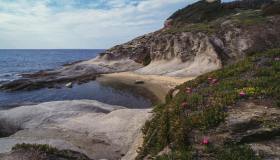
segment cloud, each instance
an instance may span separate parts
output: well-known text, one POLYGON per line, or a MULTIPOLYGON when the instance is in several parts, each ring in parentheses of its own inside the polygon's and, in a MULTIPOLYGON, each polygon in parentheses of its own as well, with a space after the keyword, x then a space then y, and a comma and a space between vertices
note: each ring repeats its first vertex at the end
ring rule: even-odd
POLYGON ((193 1, 179 0, 92 0, 7 0, 0 0, 0 48, 108 48, 114 45, 125 42, 135 37, 161 28, 164 21, 168 16, 178 9, 183 7, 187 4, 193 1))

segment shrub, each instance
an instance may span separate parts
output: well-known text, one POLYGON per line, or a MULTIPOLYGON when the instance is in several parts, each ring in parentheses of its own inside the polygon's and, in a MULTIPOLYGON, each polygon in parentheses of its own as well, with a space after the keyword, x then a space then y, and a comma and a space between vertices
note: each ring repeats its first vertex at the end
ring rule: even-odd
POLYGON ((217 160, 260 160, 260 157, 256 156, 255 154, 249 146, 243 145, 240 146, 236 145, 230 145, 232 146, 227 146, 224 148, 219 150, 217 156, 217 160))
POLYGON ((59 151, 58 149, 57 151, 57 149, 50 146, 51 145, 43 144, 29 144, 23 143, 21 144, 16 144, 13 148, 12 146, 12 150, 18 150, 23 149, 27 150, 34 149, 45 153, 52 154, 59 151))
POLYGON ((44 157, 50 157, 53 159, 59 159, 78 160, 88 160, 90 159, 86 156, 80 153, 74 151, 66 150, 59 150, 49 145, 45 144, 29 144, 23 143, 21 144, 17 144, 13 147, 12 148, 13 151, 16 151, 21 150, 25 152, 32 152, 30 153, 32 157, 33 158, 37 160, 37 159, 41 159, 42 155, 44 157))
POLYGON ((143 61, 143 65, 146 66, 150 64, 151 62, 151 58, 149 54, 147 54, 144 59, 143 61))
POLYGON ((280 2, 274 2, 269 4, 268 4, 263 7, 262 10, 265 15, 271 15, 280 14, 280 8, 279 10, 280 6, 280 2))

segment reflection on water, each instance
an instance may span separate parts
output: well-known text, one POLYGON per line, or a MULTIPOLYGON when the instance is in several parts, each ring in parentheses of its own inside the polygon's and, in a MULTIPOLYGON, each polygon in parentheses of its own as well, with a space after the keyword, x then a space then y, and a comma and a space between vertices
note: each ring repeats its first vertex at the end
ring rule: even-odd
POLYGON ((152 93, 145 89, 141 87, 134 87, 120 83, 115 82, 113 83, 109 83, 93 81, 88 83, 80 85, 74 85, 73 88, 66 88, 66 87, 59 89, 43 89, 32 91, 26 91, 6 93, 7 92, 0 92, 0 108, 4 109, 5 108, 10 108, 17 105, 22 104, 30 104, 34 103, 51 101, 68 100, 76 100, 85 99, 96 100, 108 104, 124 106, 130 108, 147 108, 151 107, 151 105, 157 101, 155 97, 152 93))

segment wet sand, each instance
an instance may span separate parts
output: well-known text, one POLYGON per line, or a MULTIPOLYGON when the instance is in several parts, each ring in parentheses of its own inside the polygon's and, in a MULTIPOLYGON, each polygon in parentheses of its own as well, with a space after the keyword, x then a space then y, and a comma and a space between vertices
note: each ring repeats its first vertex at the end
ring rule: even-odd
POLYGON ((122 83, 133 86, 139 86, 149 90, 150 91, 162 102, 166 101, 165 100, 165 97, 169 90, 187 81, 194 79, 196 77, 183 77, 185 78, 179 77, 172 77, 156 75, 143 75, 132 72, 119 72, 121 73, 103 74, 97 78, 97 81, 104 82, 115 82, 122 83), (142 81, 145 83, 139 84, 135 84, 136 81, 142 81))

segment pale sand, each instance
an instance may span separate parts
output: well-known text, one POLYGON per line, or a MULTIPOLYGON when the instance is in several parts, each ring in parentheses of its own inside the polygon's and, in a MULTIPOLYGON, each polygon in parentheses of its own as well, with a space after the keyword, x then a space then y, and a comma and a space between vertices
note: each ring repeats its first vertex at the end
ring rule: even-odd
POLYGON ((130 85, 136 86, 140 86, 145 88, 152 92, 161 102, 165 102, 165 97, 169 90, 187 81, 194 79, 196 77, 173 77, 157 75, 148 75, 138 74, 134 72, 119 72, 121 73, 103 74, 97 78, 97 81, 105 81, 115 82, 113 81, 119 82, 130 85), (144 81, 144 83, 142 84, 135 84, 135 81, 144 81))

